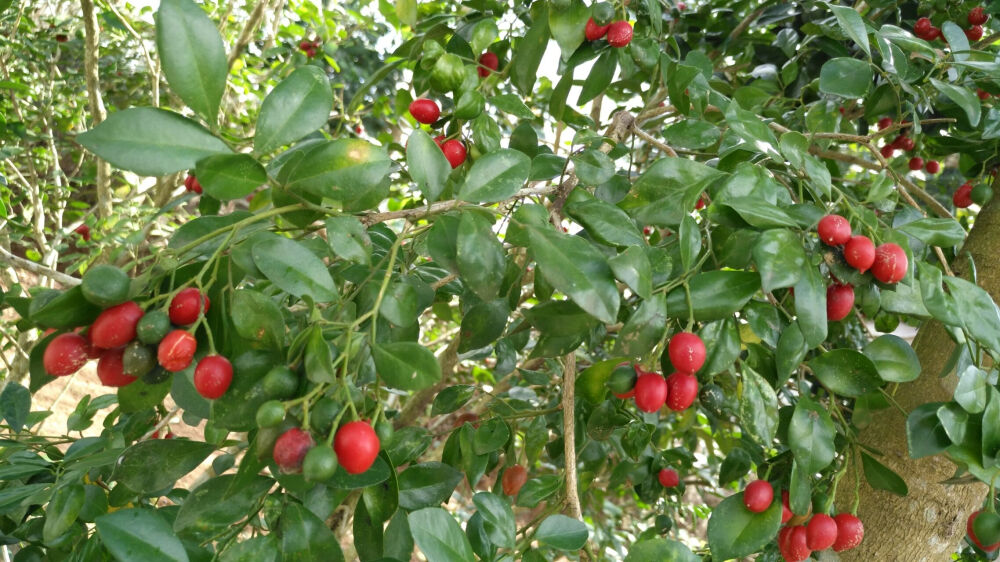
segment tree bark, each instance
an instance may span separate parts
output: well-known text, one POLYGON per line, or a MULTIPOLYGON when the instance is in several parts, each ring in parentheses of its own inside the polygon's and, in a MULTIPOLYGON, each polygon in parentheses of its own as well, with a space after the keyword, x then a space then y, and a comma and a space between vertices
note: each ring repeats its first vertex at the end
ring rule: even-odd
MULTIPOLYGON (((85 49, 84 54, 85 74, 92 124, 95 127, 105 120, 106 113, 100 89, 98 61, 99 37, 99 27, 94 8, 93 0, 80 0, 85 30, 85 49)), ((96 161, 96 184, 98 215, 102 218, 109 218, 112 214, 112 194, 110 186, 110 164, 99 157, 96 161)))
MULTIPOLYGON (((859 435, 860 441, 886 454, 878 459, 901 475, 909 486, 909 496, 902 497, 874 489, 862 481, 858 514, 865 527, 865 541, 857 548, 840 554, 845 562, 881 560, 916 562, 950 560, 950 554, 958 548, 965 534, 968 515, 979 508, 987 492, 985 484, 947 485, 941 482, 955 475, 956 465, 941 455, 916 460, 909 458, 906 434, 906 419, 898 410, 892 408, 875 413, 871 422, 859 435)), ((939 377, 955 345, 939 322, 933 321, 922 326, 912 344, 922 365, 922 375, 915 381, 900 385, 894 399, 908 412, 924 403, 951 400, 958 379, 954 372, 945 377, 939 377)), ((1000 265, 995 258, 1000 250, 1000 205, 995 197, 979 214, 953 270, 963 277, 969 270, 966 252, 972 255, 978 271, 978 283, 996 299, 1000 296, 1000 265)), ((837 501, 842 511, 848 509, 854 499, 853 469, 841 484, 837 501)))

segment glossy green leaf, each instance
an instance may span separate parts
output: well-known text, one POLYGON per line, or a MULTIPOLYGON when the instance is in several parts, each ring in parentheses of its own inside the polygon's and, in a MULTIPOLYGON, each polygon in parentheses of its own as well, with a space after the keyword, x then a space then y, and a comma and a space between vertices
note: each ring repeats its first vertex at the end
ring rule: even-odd
POLYGON ((86 492, 82 483, 71 483, 58 487, 55 491, 45 510, 45 520, 42 532, 42 536, 45 543, 50 544, 67 532, 75 521, 83 506, 86 498, 86 492))
POLYGON ((887 467, 868 454, 862 452, 861 455, 864 475, 869 484, 875 489, 888 491, 899 496, 906 496, 908 493, 908 488, 905 482, 898 474, 887 467))
POLYGON ((333 354, 329 344, 324 337, 322 329, 318 326, 314 326, 310 331, 305 348, 304 366, 307 378, 314 383, 332 384, 337 379, 333 364, 333 354))
MULTIPOLYGON (((725 318, 742 309, 750 299, 760 288, 760 276, 754 272, 720 270, 700 273, 692 277, 689 283, 691 307, 696 321, 705 322, 725 318)), ((687 318, 689 309, 688 298, 683 287, 678 287, 667 295, 667 312, 670 317, 687 318)))
POLYGON ((849 397, 856 397, 878 390, 882 383, 875 365, 868 357, 857 351, 850 349, 834 349, 816 357, 807 363, 821 383, 834 393, 849 397))
POLYGON ((542 501, 550 497, 562 487, 562 478, 556 475, 548 474, 537 478, 529 479, 522 488, 517 499, 517 506, 534 508, 542 501))
POLYGON ((305 65, 297 68, 276 86, 267 96, 262 103, 257 121, 254 140, 254 151, 259 154, 265 154, 299 139, 324 126, 329 118, 333 103, 333 95, 329 80, 323 70, 318 66, 305 65))
POLYGON ((150 509, 130 508, 120 510, 97 518, 96 523, 97 533, 105 546, 117 560, 140 560, 152 562, 188 562, 189 558, 181 542, 173 532, 169 525, 157 511, 150 509))
POLYGON ((430 350, 416 342, 400 341, 373 345, 372 352, 379 375, 390 387, 405 390, 419 390, 432 385, 441 379, 441 371, 439 363, 430 350))
POLYGON ((530 230, 531 249, 543 277, 557 289, 567 295, 579 306, 601 321, 607 323, 615 323, 619 305, 619 294, 610 269, 604 257, 591 245, 581 238, 556 232, 549 228, 532 228, 530 230))
POLYGON ((773 389, 765 379, 750 368, 745 366, 742 373, 742 392, 740 398, 739 412, 743 429, 759 443, 769 445, 773 439, 778 423, 778 404, 777 397, 773 389))
MULTIPOLYGON (((605 244, 617 246, 638 246, 645 245, 645 241, 632 221, 626 213, 618 207, 594 197, 582 189, 576 189, 570 195, 564 207, 565 213, 585 227, 588 234, 596 240, 605 244)), ((613 175, 613 166, 610 170, 613 175)))
POLYGON ((508 502, 494 494, 487 492, 478 492, 473 497, 473 502, 484 520, 484 527, 489 538, 492 543, 502 548, 515 548, 515 520, 513 512, 508 502))
POLYGON ((418 510, 409 514, 408 518, 409 524, 414 541, 429 562, 467 562, 475 559, 468 539, 453 517, 445 510, 435 507, 431 507, 418 510))
POLYGON ((975 92, 963 86, 947 83, 930 77, 930 81, 934 87, 957 105, 965 112, 970 124, 974 127, 978 125, 981 117, 982 105, 975 92))
POLYGON ((503 419, 497 417, 488 420, 476 428, 473 440, 473 449, 476 455, 483 455, 503 448, 507 443, 510 438, 511 433, 509 427, 503 419))
POLYGON ((663 293, 657 293, 647 300, 643 301, 625 323, 620 331, 616 346, 616 354, 636 358, 647 356, 666 333, 667 318, 666 302, 663 293))
POLYGON ((863 98, 867 93, 873 81, 873 72, 869 63, 861 60, 845 57, 838 57, 826 61, 821 68, 819 88, 821 92, 848 98, 863 98))
POLYGON ((173 524, 173 529, 180 534, 190 534, 203 537, 223 530, 245 518, 247 513, 251 512, 259 501, 275 484, 274 480, 261 476, 255 476, 247 485, 241 486, 229 494, 230 487, 236 478, 236 474, 226 474, 209 479, 194 488, 181 505, 173 524))
POLYGON ((954 392, 954 399, 968 412, 972 414, 979 414, 985 409, 989 395, 990 386, 986 372, 973 365, 969 365, 959 375, 959 380, 954 392))
POLYGON ((228 76, 228 65, 222 38, 214 22, 210 20, 202 7, 190 0, 162 0, 156 13, 156 41, 163 72, 171 88, 186 104, 210 123, 215 123, 228 76))
POLYGON ((283 165, 277 178, 292 193, 304 192, 345 202, 362 200, 380 188, 389 173, 392 163, 384 149, 360 139, 341 138, 333 141, 322 141, 303 149, 302 155, 283 165))
POLYGON ((327 241, 331 249, 338 257, 354 263, 363 264, 370 263, 372 248, 372 242, 365 228, 358 219, 352 216, 335 216, 327 219, 325 223, 327 235, 327 241))
POLYGON ((203 186, 204 192, 218 199, 227 200, 243 198, 267 182, 267 175, 263 167, 252 156, 245 154, 221 154, 208 157, 198 161, 196 172, 199 183, 203 186))
POLYGON ((614 49, 607 49, 595 62, 583 84, 576 102, 578 106, 583 105, 605 92, 613 80, 618 63, 617 57, 614 49))
POLYGON ((854 9, 850 7, 830 4, 829 7, 834 13, 842 30, 870 56, 871 54, 870 46, 865 23, 860 14, 854 9))
POLYGON ((561 550, 573 551, 583 548, 589 536, 589 532, 586 526, 582 521, 560 514, 554 514, 545 518, 537 528, 534 538, 542 544, 561 550))
POLYGON ((479 203, 486 203, 502 201, 515 195, 527 180, 531 166, 531 159, 520 151, 509 149, 503 149, 487 154, 475 161, 466 176, 465 181, 459 190, 458 199, 465 201, 479 203))
POLYGON ((919 377, 921 367, 916 353, 908 343, 897 336, 891 334, 887 334, 877 338, 866 345, 863 352, 875 365, 882 380, 893 382, 909 382, 919 377))
POLYGON ((456 237, 456 259, 458 271, 464 284, 470 288, 480 299, 488 301, 495 299, 498 295, 506 266, 504 250, 492 229, 492 225, 488 219, 473 211, 466 211, 461 214, 458 225, 456 237))
POLYGON ((278 532, 282 540, 281 551, 284 560, 292 560, 304 562, 344 562, 344 557, 336 537, 323 521, 301 504, 291 502, 285 506, 279 522, 278 532))
POLYGON ((280 554, 277 538, 273 535, 264 535, 255 537, 233 544, 221 553, 219 559, 220 562, 278 562, 280 554))
POLYGON ((700 558, 691 552, 689 548, 679 541, 661 538, 652 538, 635 543, 630 547, 624 562, 699 562, 700 558))
POLYGON ((555 4, 549 7, 548 22, 552 37, 560 47, 562 61, 568 61, 573 53, 584 41, 584 27, 590 15, 590 11, 586 5, 581 2, 568 2, 560 6, 555 4))
POLYGON ((788 430, 790 448, 798 465, 807 473, 815 473, 821 471, 831 463, 835 454, 834 441, 836 434, 835 428, 829 413, 820 405, 806 397, 800 397, 796 404, 788 430))
POLYGON ((299 297, 308 296, 317 302, 333 302, 339 298, 334 282, 322 261, 302 244, 286 238, 276 237, 262 240, 255 244, 252 250, 254 262, 261 272, 275 285, 288 293, 299 297))
POLYGON ((628 247, 619 254, 608 259, 608 264, 616 278, 623 282, 635 293, 644 299, 649 298, 652 293, 652 267, 645 246, 634 245, 628 247))
POLYGON ((127 448, 116 464, 113 478, 133 491, 142 494, 149 494, 163 489, 193 470, 216 449, 214 445, 198 441, 157 439, 139 442, 127 448), (156 466, 156 470, 149 469, 156 466))
POLYGON ((399 505, 404 509, 411 511, 424 508, 437 506, 448 501, 456 487, 463 477, 460 471, 446 464, 438 462, 429 462, 411 465, 398 475, 399 497, 399 505))
POLYGON ((536 12, 530 27, 513 49, 514 57, 511 64, 511 77, 516 88, 526 95, 532 94, 537 77, 539 65, 546 49, 550 37, 549 30, 549 20, 546 5, 542 5, 536 12))
POLYGON ((670 146, 692 150, 706 149, 715 145, 719 141, 721 134, 719 128, 709 122, 692 119, 688 119, 673 124, 664 129, 663 134, 664 139, 670 146))
POLYGON ((753 513, 744 506, 741 494, 736 494, 725 499, 713 509, 708 524, 708 542, 714 559, 725 560, 747 556, 761 549, 774 538, 781 525, 782 506, 780 501, 774 501, 768 509, 761 513, 753 513))
POLYGON ((444 190, 446 182, 452 170, 451 166, 438 144, 423 129, 416 129, 410 136, 406 145, 406 154, 408 169, 412 177, 429 202, 436 201, 444 190))
POLYGON ((760 229, 766 229, 782 227, 798 227, 797 222, 787 213, 779 207, 763 199, 747 196, 749 197, 736 197, 726 199, 723 204, 731 208, 749 224, 760 229))
POLYGON ((600 150, 592 149, 587 149, 577 154, 574 154, 571 158, 574 165, 574 170, 578 178, 583 185, 600 185, 610 180, 615 175, 615 168, 613 160, 606 154, 600 150))
POLYGON ((944 403, 934 402, 920 405, 908 414, 906 432, 910 457, 916 459, 938 454, 948 448, 952 443, 943 427, 938 415, 938 411, 944 403))
POLYGON ((827 290, 825 281, 821 276, 817 268, 807 267, 802 273, 801 278, 794 288, 795 296, 795 308, 798 324, 806 344, 810 348, 818 345, 826 339, 828 329, 826 299, 827 290))
POLYGON ((781 332, 775 352, 775 364, 779 380, 786 380, 798 369, 808 350, 798 322, 792 322, 781 332))
POLYGON ((19 432, 24 426, 30 413, 31 399, 31 394, 28 389, 13 380, 7 382, 0 394, 0 416, 7 424, 12 432, 19 432))
POLYGON ((930 218, 922 218, 899 227, 898 230, 910 235, 928 244, 943 247, 955 246, 962 243, 967 233, 958 222, 952 219, 930 218))
POLYGON ((476 387, 472 385, 454 385, 446 388, 435 395, 432 405, 431 415, 435 416, 454 412, 470 400, 475 393, 476 387))
POLYGON ((806 265, 806 257, 801 240, 790 231, 782 229, 774 229, 763 232, 753 248, 753 257, 761 278, 762 291, 769 292, 778 288, 792 287, 798 282, 806 265))
POLYGON ((510 114, 523 119, 534 119, 534 114, 528 106, 524 103, 520 97, 514 94, 502 94, 490 98, 490 103, 502 112, 510 114))

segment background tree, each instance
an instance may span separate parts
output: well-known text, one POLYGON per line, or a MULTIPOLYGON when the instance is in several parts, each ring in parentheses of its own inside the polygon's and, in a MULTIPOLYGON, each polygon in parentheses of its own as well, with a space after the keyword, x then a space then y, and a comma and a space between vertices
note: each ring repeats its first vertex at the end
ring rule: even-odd
POLYGON ((1000 90, 991 4, 880 2, 851 6, 832 3, 505 2, 204 2, 162 0, 153 10, 87 1, 0 5, 9 40, 0 53, 3 122, 0 206, 5 383, 0 402, 6 432, 0 472, 0 530, 19 560, 386 559, 473 560, 623 559, 804 559, 829 549, 856 560, 992 557, 1000 532, 992 490, 1000 444, 1000 400, 992 362, 1000 351, 1000 311, 990 296, 1000 281, 991 262, 997 237, 992 188, 1000 114, 991 100, 1000 90), (49 412, 31 398, 59 376, 73 376, 95 358, 94 390, 65 415, 65 433, 40 430, 49 412), (171 425, 201 427, 200 438, 169 438, 171 425), (212 468, 196 480, 188 476, 209 458, 212 468))

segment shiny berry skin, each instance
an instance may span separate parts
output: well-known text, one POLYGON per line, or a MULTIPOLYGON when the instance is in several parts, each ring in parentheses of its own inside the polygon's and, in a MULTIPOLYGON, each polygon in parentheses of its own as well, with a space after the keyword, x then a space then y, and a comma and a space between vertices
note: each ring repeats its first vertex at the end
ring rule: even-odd
POLYGON ((304 459, 309 450, 314 446, 314 442, 310 434, 299 428, 291 428, 282 434, 275 442, 273 450, 273 460, 283 472, 292 473, 301 471, 304 459))
POLYGON ((779 549, 786 562, 800 562, 809 558, 812 552, 807 545, 807 531, 805 526, 800 526, 786 527, 779 531, 778 540, 779 549))
POLYGON ((633 29, 630 23, 626 21, 617 21, 610 24, 607 34, 607 43, 613 47, 619 48, 627 46, 633 38, 633 29))
POLYGON ((983 35, 983 28, 979 25, 974 25, 964 31, 966 36, 969 41, 977 41, 981 39, 983 35))
POLYGON ((682 411, 691 406, 697 396, 698 390, 698 383, 696 377, 685 373, 675 372, 666 378, 667 386, 667 395, 666 404, 672 411, 682 411))
POLYGON ((930 174, 937 174, 940 170, 940 165, 938 161, 934 160, 928 160, 925 164, 925 171, 930 174))
POLYGON ((893 122, 892 118, 888 117, 884 117, 878 120, 877 125, 878 130, 884 130, 891 126, 893 122))
POLYGON ((854 304, 855 298, 853 286, 846 284, 833 284, 828 287, 827 292, 827 317, 828 321, 839 321, 847 317, 850 313, 854 304))
POLYGON ((220 355, 208 355, 200 360, 195 368, 193 381, 196 390, 204 398, 213 400, 222 396, 230 386, 233 376, 233 368, 229 360, 220 355))
POLYGON ((481 77, 487 77, 493 72, 497 71, 499 64, 499 58, 495 53, 487 52, 481 55, 479 59, 479 65, 477 68, 478 75, 481 77))
POLYGON ((1000 542, 989 545, 983 545, 975 534, 973 526, 976 519, 982 512, 982 510, 978 510, 970 515, 967 521, 967 535, 970 541, 974 543, 978 548, 986 552, 992 552, 1000 548, 1000 542))
POLYGON ((88 225, 84 224, 79 225, 74 231, 75 233, 79 234, 81 239, 85 241, 90 241, 91 239, 90 229, 88 225))
POLYGON ((909 160, 908 165, 910 170, 915 171, 921 170, 923 168, 924 162, 921 157, 913 157, 909 160))
POLYGON ((603 38, 607 33, 611 25, 600 26, 596 24, 593 18, 590 18, 585 25, 585 36, 588 41, 594 41, 603 38))
POLYGON ((913 30, 914 34, 923 39, 927 39, 930 32, 933 26, 931 20, 926 17, 920 17, 915 23, 913 30))
POLYGON ((527 470, 521 465, 517 464, 510 467, 505 470, 502 479, 502 487, 504 495, 512 496, 516 496, 527 480, 527 470))
POLYGON ((441 148, 443 144, 446 140, 446 136, 444 135, 439 135, 434 138, 435 143, 441 148))
POLYGON ((199 194, 203 193, 203 188, 194 175, 189 174, 186 178, 184 183, 186 191, 192 192, 199 194))
POLYGON ((440 109, 437 103, 432 100, 425 98, 419 98, 410 103, 409 111, 416 121, 423 124, 431 124, 438 120, 440 113, 440 109))
POLYGON ((667 488, 673 488, 679 486, 679 474, 675 469, 663 468, 658 472, 658 479, 661 485, 667 488))
POLYGON ((835 516, 834 519, 837 525, 837 540, 833 543, 832 547, 834 551, 839 552, 854 548, 860 544, 864 537, 864 527, 860 519, 849 513, 842 513, 835 516))
POLYGON ((788 523, 793 516, 794 515, 790 508, 788 504, 788 495, 787 491, 782 491, 782 510, 781 523, 784 524, 788 523))
POLYGON ((684 11, 688 8, 687 7, 686 3, 682 2, 677 3, 677 7, 678 11, 684 11))
POLYGON ((172 298, 169 308, 169 318, 172 323, 179 326, 186 326, 195 323, 198 319, 200 314, 208 312, 210 302, 207 296, 203 295, 199 289, 191 287, 182 290, 172 298))
POLYGON ((915 145, 915 141, 909 137, 903 136, 897 140, 898 142, 897 147, 905 151, 910 151, 914 149, 915 145))
POLYGON ((892 144, 887 144, 880 149, 880 153, 882 157, 886 159, 891 158, 894 154, 896 147, 892 144))
POLYGON ((110 349, 126 345, 136 337, 136 326, 144 314, 143 310, 134 301, 129 301, 104 310, 92 324, 88 333, 92 344, 96 347, 103 349, 110 349))
POLYGON ((820 513, 813 516, 806 527, 807 535, 807 545, 811 550, 820 551, 827 549, 836 542, 838 534, 838 527, 836 521, 827 514, 820 513))
POLYGON ((104 351, 99 359, 96 370, 98 377, 102 384, 109 387, 121 387, 126 386, 137 380, 137 377, 124 372, 123 363, 124 348, 118 348, 104 351))
POLYGON ((875 261, 871 269, 875 278, 884 283, 896 283, 905 277, 908 269, 908 259, 904 250, 899 246, 893 243, 887 243, 879 246, 876 249, 875 261))
POLYGON ((463 143, 456 139, 454 139, 445 141, 442 145, 442 151, 453 169, 459 167, 465 162, 467 153, 466 149, 463 143))
POLYGON ((380 447, 380 441, 370 424, 364 421, 355 421, 344 425, 338 429, 334 441, 334 448, 340 463, 349 474, 361 474, 370 468, 378 454, 380 447))
POLYGON ((844 256, 847 263, 856 269, 861 273, 865 273, 872 265, 875 259, 875 248, 874 243, 867 237, 862 235, 852 236, 844 247, 844 256))
POLYGON ((936 27, 937 26, 932 26, 930 31, 925 39, 931 41, 939 38, 943 38, 940 28, 936 27))
POLYGON ((772 485, 765 480, 757 480, 748 484, 743 493, 743 502, 749 511, 756 513, 761 513, 767 510, 773 502, 774 494, 772 485))
POLYGON ((844 217, 834 214, 823 216, 817 226, 817 232, 822 242, 831 246, 836 246, 844 244, 851 238, 851 227, 849 222, 844 217))
POLYGON ((983 7, 978 6, 970 10, 967 16, 967 19, 970 25, 980 26, 988 21, 989 17, 988 15, 984 13, 983 7))
POLYGON ((680 332, 671 337, 668 347, 668 352, 671 363, 676 370, 682 373, 692 374, 696 372, 703 366, 706 356, 706 350, 703 342, 698 335, 688 332, 680 332))
POLYGON ((75 373, 87 362, 90 345, 84 337, 74 333, 65 333, 57 336, 50 341, 43 353, 43 365, 46 372, 53 376, 66 376, 75 373))
POLYGON ((971 184, 967 183, 964 183, 953 193, 953 203, 956 208, 967 208, 973 204, 971 197, 971 193, 973 188, 971 184))
POLYGON ((635 401, 638 408, 643 411, 650 413, 658 411, 666 402, 668 394, 668 388, 666 380, 660 375, 656 373, 644 373, 637 378, 635 387, 633 390, 635 394, 635 401))
POLYGON ((186 331, 177 329, 171 332, 159 343, 157 353, 158 362, 166 371, 173 372, 181 371, 189 366, 197 349, 197 342, 193 335, 186 331))

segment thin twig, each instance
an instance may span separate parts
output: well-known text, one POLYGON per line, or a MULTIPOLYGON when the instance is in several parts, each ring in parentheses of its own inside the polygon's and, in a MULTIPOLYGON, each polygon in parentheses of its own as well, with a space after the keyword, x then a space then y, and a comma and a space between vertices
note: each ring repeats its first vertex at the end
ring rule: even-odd
POLYGON ((576 361, 575 352, 571 352, 565 356, 562 396, 564 455, 564 464, 566 472, 566 501, 570 516, 582 520, 582 515, 578 493, 577 474, 577 462, 575 442, 575 389, 576 361))
POLYGON ((677 157, 676 151, 668 145, 656 139, 644 131, 636 127, 632 128, 633 133, 652 145, 659 149, 670 157, 677 157))
POLYGON ((72 287, 81 284, 80 280, 66 274, 50 268, 41 264, 25 259, 11 253, 2 247, 0 247, 0 260, 6 260, 16 267, 22 268, 33 273, 47 277, 64 285, 72 287))
MULTIPOLYGON (((263 18, 266 8, 269 4, 269 0, 259 0, 253 11, 249 17, 236 43, 233 47, 229 55, 228 62, 228 67, 231 68, 235 62, 240 56, 259 26, 263 18)), ((280 17, 279 13, 276 17, 280 17)))

